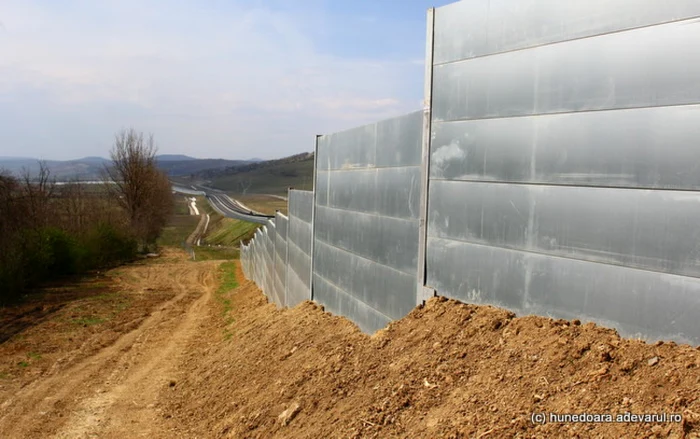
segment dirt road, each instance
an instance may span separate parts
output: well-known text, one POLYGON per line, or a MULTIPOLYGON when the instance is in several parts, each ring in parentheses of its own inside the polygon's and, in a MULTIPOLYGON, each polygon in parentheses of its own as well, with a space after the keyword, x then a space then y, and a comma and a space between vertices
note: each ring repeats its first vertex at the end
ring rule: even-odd
POLYGON ((155 291, 174 289, 174 294, 166 301, 156 304, 133 329, 125 332, 111 344, 84 358, 71 364, 69 356, 64 357, 42 375, 0 402, 0 438, 54 437, 59 438, 81 438, 172 437, 159 414, 158 395, 166 389, 177 384, 172 379, 188 343, 199 327, 210 316, 212 295, 215 288, 218 262, 188 262, 185 255, 172 251, 160 261, 126 268, 116 280, 127 294, 138 296, 150 294, 155 291))

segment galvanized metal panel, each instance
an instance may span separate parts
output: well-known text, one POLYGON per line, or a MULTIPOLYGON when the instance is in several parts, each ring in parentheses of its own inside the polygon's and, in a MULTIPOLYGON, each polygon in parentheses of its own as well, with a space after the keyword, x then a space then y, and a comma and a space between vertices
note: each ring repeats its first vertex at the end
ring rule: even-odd
POLYGON ((279 212, 277 212, 275 216, 275 226, 277 234, 281 239, 286 240, 287 236, 288 224, 288 217, 284 215, 279 212))
POLYGON ((287 293, 287 306, 291 308, 307 300, 311 300, 310 294, 310 290, 297 275, 297 272, 289 270, 288 274, 287 293))
POLYGON ((598 322, 606 326, 617 328, 624 336, 642 336, 653 339, 669 339, 692 344, 700 344, 700 334, 697 323, 697 315, 700 310, 700 279, 564 258, 447 240, 431 237, 428 241, 428 283, 439 290, 440 294, 467 302, 501 306, 520 313, 546 315, 556 318, 577 318, 598 322))
POLYGON ((315 249, 317 258, 315 273, 332 283, 337 287, 383 314, 394 319, 400 319, 411 311, 416 306, 414 291, 415 277, 367 259, 318 241, 315 249))
POLYGON ((303 222, 302 220, 293 216, 290 216, 289 221, 289 226, 288 239, 296 244, 302 251, 308 255, 311 255, 312 235, 311 224, 303 222))
POLYGON ((367 333, 373 333, 380 329, 384 328, 391 320, 390 318, 381 314, 371 307, 367 305, 338 288, 320 276, 314 274, 314 297, 317 302, 323 305, 326 311, 339 315, 345 316, 358 326, 361 330, 367 333))
POLYGON ((289 267, 290 271, 294 271, 306 288, 310 289, 311 284, 310 283, 311 259, 309 255, 305 253, 293 242, 289 241, 288 246, 289 267))
POLYGON ((319 188, 319 206, 325 206, 365 213, 376 214, 399 218, 418 218, 418 212, 420 197, 420 168, 416 166, 409 167, 375 168, 364 170, 340 170, 328 172, 319 172, 319 188))
POLYGON ((382 121, 377 123, 376 134, 376 167, 409 166, 419 166, 421 163, 421 151, 422 121, 423 111, 418 111, 406 115, 382 121))
POLYGON ((495 247, 477 245, 451 240, 442 239, 429 236, 427 254, 427 285, 436 289, 439 294, 469 303, 490 304, 516 310, 521 308, 526 291, 525 264, 525 253, 515 252, 495 247))
POLYGON ((433 121, 472 119, 652 106, 694 104, 700 102, 700 53, 695 42, 700 38, 700 21, 685 21, 609 34, 594 38, 575 40, 562 44, 542 46, 524 51, 511 52, 438 66, 434 68, 433 109, 433 121))
POLYGON ((700 227, 696 224, 700 214, 700 192, 670 191, 503 184, 470 182, 434 181, 430 189, 430 211, 429 236, 457 239, 478 244, 512 248, 591 261, 615 264, 685 275, 700 277, 700 227))
POLYGON ((318 206, 316 213, 316 239, 338 247, 409 274, 415 274, 416 269, 418 220, 406 220, 334 209, 326 207, 318 206))
POLYGON ((318 158, 317 165, 319 170, 344 169, 371 167, 375 166, 376 160, 376 124, 370 124, 341 132, 322 136, 318 138, 318 158))
POLYGON ((419 219, 419 214, 421 187, 420 167, 413 166, 411 167, 389 168, 381 168, 377 169, 376 180, 374 191, 374 196, 376 199, 377 213, 383 216, 407 219, 419 219))
POLYGON ((278 276, 273 276, 273 282, 275 294, 273 302, 278 308, 284 307, 284 292, 285 288, 284 284, 278 276))
POLYGON ((647 1, 633 0, 589 0, 583 1, 539 0, 472 0, 458 2, 435 9, 435 63, 443 63, 468 58, 591 36, 681 19, 700 16, 700 4, 694 0, 647 1))
POLYGON ((290 217, 295 217, 307 223, 311 223, 312 219, 313 201, 313 192, 309 191, 295 190, 290 190, 288 194, 288 209, 290 217))
MULTIPOLYGON (((334 286, 325 290, 325 295, 337 291, 344 296, 331 299, 339 303, 358 301, 364 307, 374 307, 375 311, 385 316, 381 321, 385 324, 388 315, 398 319, 415 306, 415 278, 417 267, 418 223, 420 204, 420 172, 422 137, 422 111, 347 131, 317 138, 318 164, 315 189, 313 265, 315 274, 322 273, 326 282, 336 282, 334 286)), ((318 299, 317 286, 314 279, 314 299, 318 299)), ((366 318, 343 314, 356 321, 366 318)), ((355 310, 357 305, 345 305, 355 310)))
POLYGON ((416 278, 416 304, 420 304, 429 298, 425 294, 429 289, 425 287, 426 275, 427 225, 428 217, 428 193, 430 170, 430 147, 432 136, 432 101, 434 46, 435 9, 431 8, 427 10, 426 29, 426 47, 424 85, 424 100, 422 122, 421 155, 419 218, 417 267, 416 278))
POLYGON ((285 306, 286 294, 286 281, 287 259, 287 243, 286 239, 287 231, 287 217, 277 212, 275 216, 274 258, 273 271, 275 294, 276 298, 275 303, 280 307, 285 306))
POLYGON ((326 171, 316 170, 315 193, 315 206, 329 206, 330 202, 330 193, 329 189, 330 181, 330 177, 331 171, 326 171))
POLYGON ((291 307, 306 300, 311 300, 311 263, 312 241, 312 230, 313 192, 289 190, 289 212, 287 242, 287 265, 286 304, 291 307))
POLYGON ((376 180, 377 174, 377 170, 373 168, 371 169, 344 171, 335 171, 323 173, 319 173, 319 184, 325 184, 325 188, 321 193, 327 196, 319 198, 319 205, 328 206, 350 210, 369 213, 377 212, 376 180))
POLYGON ((700 189, 700 158, 697 153, 697 143, 700 136, 700 105, 576 113, 540 116, 434 123, 434 138, 431 149, 431 177, 439 179, 596 185, 627 187, 675 189, 700 189))

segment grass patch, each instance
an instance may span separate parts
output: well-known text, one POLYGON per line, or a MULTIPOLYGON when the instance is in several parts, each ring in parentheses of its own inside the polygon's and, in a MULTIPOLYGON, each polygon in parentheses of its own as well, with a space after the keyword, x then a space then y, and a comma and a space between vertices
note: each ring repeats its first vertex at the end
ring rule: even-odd
POLYGON ((223 218, 215 224, 211 226, 210 230, 205 238, 206 243, 211 245, 234 246, 239 245, 242 240, 247 240, 252 238, 259 225, 254 223, 227 218, 223 218))
POLYGON ((25 361, 21 361, 17 363, 20 368, 25 368, 29 366, 29 363, 25 361))
POLYGON ((0 372, 0 379, 4 380, 5 379, 9 379, 10 377, 10 375, 6 372, 0 372))
POLYGON ((187 238, 195 229, 200 219, 198 216, 186 215, 173 215, 168 224, 163 230, 161 235, 157 242, 159 246, 173 246, 178 247, 182 245, 187 238))
MULTIPOLYGON (((249 195, 243 196, 242 195, 236 197, 240 202, 254 210, 269 215, 274 215, 277 210, 286 215, 288 211, 288 205, 287 201, 274 197, 263 195, 249 195)), ((285 193, 284 196, 288 196, 285 193)))
POLYGON ((218 292, 222 294, 234 289, 239 286, 235 273, 235 262, 225 262, 220 265, 220 275, 221 283, 219 287, 218 292))
POLYGON ((41 360, 42 356, 39 354, 34 352, 30 352, 26 355, 32 360, 36 360, 35 361, 41 360))
MULTIPOLYGON (((189 215, 189 200, 190 196, 186 196, 182 194, 176 194, 175 197, 174 215, 189 215)), ((197 206, 199 209, 199 202, 197 202, 197 206)))
POLYGON ((195 261, 220 260, 233 260, 239 258, 240 252, 238 248, 234 247, 212 247, 205 246, 201 247, 193 247, 195 252, 196 257, 195 261))
POLYGON ((230 296, 231 291, 238 287, 239 285, 235 272, 236 267, 234 262, 224 262, 219 267, 220 284, 215 294, 216 299, 220 303, 222 311, 222 318, 224 319, 225 327, 223 332, 224 340, 230 340, 233 334, 229 327, 236 320, 229 314, 233 309, 233 305, 230 296))

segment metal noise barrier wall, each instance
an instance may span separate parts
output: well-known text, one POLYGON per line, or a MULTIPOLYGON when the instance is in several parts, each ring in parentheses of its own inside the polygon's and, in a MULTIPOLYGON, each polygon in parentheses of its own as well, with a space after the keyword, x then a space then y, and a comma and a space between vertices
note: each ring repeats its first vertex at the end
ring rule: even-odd
POLYGON ((665 2, 588 0, 584 1, 532 0, 471 0, 435 9, 427 264, 427 283, 440 293, 467 302, 499 305, 521 313, 590 320, 617 328, 623 335, 670 339, 700 344, 700 168, 700 49, 699 2, 673 0, 665 2))
POLYGON ((317 138, 313 265, 313 299, 324 305, 327 310, 350 318, 364 331, 373 332, 383 327, 392 320, 404 317, 416 304, 416 279, 421 186, 421 144, 423 115, 421 111, 401 117, 317 138))
POLYGON ((274 303, 278 304, 280 303, 275 288, 275 260, 276 254, 275 249, 276 235, 275 220, 269 219, 265 227, 265 272, 263 282, 264 288, 263 290, 267 297, 271 299, 274 303))
POLYGON ((618 329, 622 335, 700 344, 700 147, 700 49, 700 2, 685 0, 651 1, 627 0, 469 0, 429 11, 428 26, 425 118, 421 112, 317 138, 314 196, 290 190, 288 220, 277 218, 279 231, 271 220, 241 254, 254 280, 277 305, 293 305, 311 296, 330 311, 347 317, 369 333, 408 313, 430 291, 469 303, 490 304, 529 314, 594 321, 618 329), (279 262, 285 261, 286 279, 282 280, 279 262))
POLYGON ((287 265, 288 267, 287 254, 287 240, 288 218, 277 211, 275 219, 275 228, 276 232, 274 246, 275 255, 274 270, 274 287, 275 295, 274 302, 278 307, 282 307, 286 305, 287 265))
POLYGON ((289 190, 288 199, 288 210, 289 214, 287 238, 287 254, 288 260, 287 275, 286 306, 292 307, 306 300, 311 300, 311 258, 312 234, 313 192, 296 190, 289 190))

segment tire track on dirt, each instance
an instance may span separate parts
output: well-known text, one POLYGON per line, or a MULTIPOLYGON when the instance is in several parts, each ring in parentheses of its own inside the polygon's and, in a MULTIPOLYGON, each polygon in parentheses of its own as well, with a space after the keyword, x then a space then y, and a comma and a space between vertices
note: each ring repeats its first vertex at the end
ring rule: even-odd
POLYGON ((216 262, 183 263, 150 265, 129 282, 133 288, 143 291, 165 285, 177 288, 177 294, 154 311, 135 329, 119 338, 114 344, 64 370, 28 385, 0 408, 0 437, 54 437, 65 438, 100 437, 159 437, 159 417, 155 408, 158 394, 169 383, 187 343, 196 332, 200 323, 209 315, 209 306, 215 284, 216 262))

